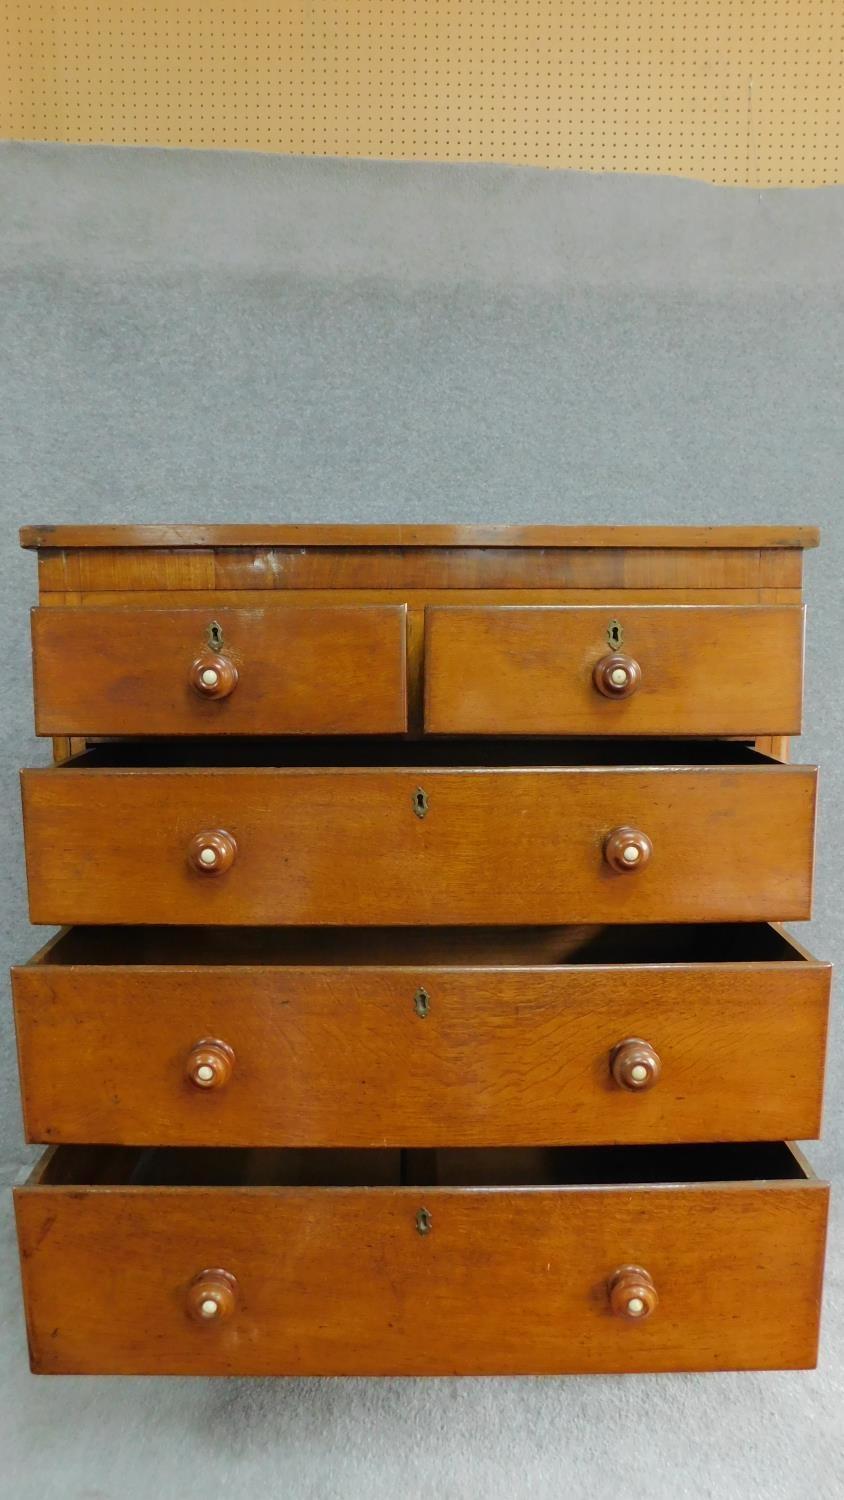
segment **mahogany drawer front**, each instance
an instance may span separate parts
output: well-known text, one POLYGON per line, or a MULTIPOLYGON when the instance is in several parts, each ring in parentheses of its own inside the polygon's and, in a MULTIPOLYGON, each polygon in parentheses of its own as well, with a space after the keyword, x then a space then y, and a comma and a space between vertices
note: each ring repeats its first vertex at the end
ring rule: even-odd
POLYGON ((453 1153, 372 1153, 364 1164, 352 1153, 282 1153, 113 1151, 60 1147, 15 1194, 32 1367, 43 1373, 314 1374, 499 1374, 811 1367, 816 1358, 827 1192, 786 1145, 623 1148, 616 1151, 453 1153))
POLYGON ((288 945, 271 932, 232 932, 218 962, 207 956, 204 930, 187 934, 69 934, 12 976, 27 1140, 183 1146, 418 1147, 757 1140, 819 1135, 830 971, 774 929, 751 927, 629 931, 539 931, 516 936, 374 931, 371 944, 299 932, 288 945))
POLYGON ((407 728, 406 606, 400 603, 254 608, 49 607, 32 611, 36 730, 41 735, 402 734, 407 728))
POLYGON ((31 920, 35 923, 345 924, 482 924, 801 919, 810 916, 816 772, 810 767, 778 765, 754 756, 750 765, 636 767, 551 765, 538 769, 391 765, 350 768, 96 769, 96 754, 82 765, 23 772, 24 816, 31 920), (634 848, 636 865, 622 862, 634 848))
POLYGON ((611 594, 606 606, 428 606, 425 629, 425 728, 435 734, 647 735, 787 735, 801 732, 804 612, 803 606, 613 606, 611 594))

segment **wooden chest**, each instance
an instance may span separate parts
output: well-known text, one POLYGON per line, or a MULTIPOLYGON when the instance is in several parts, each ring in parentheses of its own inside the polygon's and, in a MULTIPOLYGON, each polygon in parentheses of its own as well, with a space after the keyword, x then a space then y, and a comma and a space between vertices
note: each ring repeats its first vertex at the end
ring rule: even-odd
POLYGON ((15 1196, 33 1370, 54 1373, 339 1374, 494 1374, 808 1367, 816 1360, 828 1190, 789 1141, 819 1134, 830 972, 779 925, 811 915, 816 768, 789 761, 789 738, 801 730, 803 651, 802 555, 818 541, 812 528, 153 527, 27 528, 21 541, 39 552, 39 603, 32 620, 36 729, 52 739, 54 765, 22 773, 30 918, 62 930, 12 975, 26 1138, 50 1147, 15 1196))

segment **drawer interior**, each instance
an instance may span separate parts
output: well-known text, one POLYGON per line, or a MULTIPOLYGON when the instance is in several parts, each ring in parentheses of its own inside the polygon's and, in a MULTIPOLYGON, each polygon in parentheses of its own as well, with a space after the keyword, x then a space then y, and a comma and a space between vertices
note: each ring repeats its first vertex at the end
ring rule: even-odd
POLYGON ((786 1142, 749 1142, 745 1143, 604 1147, 456 1149, 430 1150, 337 1149, 136 1148, 61 1146, 45 1154, 29 1182, 30 1186, 120 1184, 141 1187, 456 1187, 460 1188, 513 1187, 561 1188, 582 1185, 621 1186, 644 1184, 809 1180, 812 1173, 793 1148, 786 1142))
POLYGON ((260 928, 134 927, 120 928, 80 926, 66 930, 34 956, 30 966, 91 966, 220 965, 287 966, 506 967, 751 962, 755 963, 815 963, 784 931, 765 923, 714 923, 710 924, 596 925, 579 927, 459 928, 260 928))
POLYGON ((561 739, 454 738, 442 741, 387 740, 370 736, 347 736, 340 751, 335 737, 282 736, 265 739, 235 736, 213 739, 158 739, 102 742, 63 763, 59 769, 191 769, 356 768, 459 769, 465 767, 485 768, 675 766, 774 766, 787 772, 788 767, 756 750, 751 744, 731 740, 681 739, 640 740, 615 738, 561 739))

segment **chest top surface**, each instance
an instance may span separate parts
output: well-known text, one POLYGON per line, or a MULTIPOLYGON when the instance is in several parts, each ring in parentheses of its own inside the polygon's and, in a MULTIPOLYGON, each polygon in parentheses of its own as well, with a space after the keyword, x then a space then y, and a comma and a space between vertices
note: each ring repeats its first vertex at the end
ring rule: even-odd
POLYGON ((341 547, 669 548, 803 549, 818 546, 819 529, 809 526, 573 526, 551 525, 388 525, 252 524, 184 525, 166 523, 145 525, 34 525, 21 528, 20 541, 24 548, 97 548, 285 546, 341 547))

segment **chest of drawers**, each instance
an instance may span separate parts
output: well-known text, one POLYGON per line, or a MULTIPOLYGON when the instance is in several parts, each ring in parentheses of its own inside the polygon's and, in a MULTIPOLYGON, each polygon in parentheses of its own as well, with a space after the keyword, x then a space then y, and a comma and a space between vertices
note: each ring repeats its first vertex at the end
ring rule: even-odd
POLYGON ((21 777, 31 920, 62 930, 12 975, 26 1138, 50 1148, 15 1193, 32 1369, 56 1373, 338 1374, 537 1373, 807 1367, 816 1359, 828 1190, 789 1140, 819 1134, 830 972, 778 924, 811 915, 816 771, 787 758, 802 712, 802 551, 818 542, 811 528, 158 527, 27 528, 21 540, 38 552, 39 604, 32 614, 36 729, 53 740, 54 764, 21 777))

